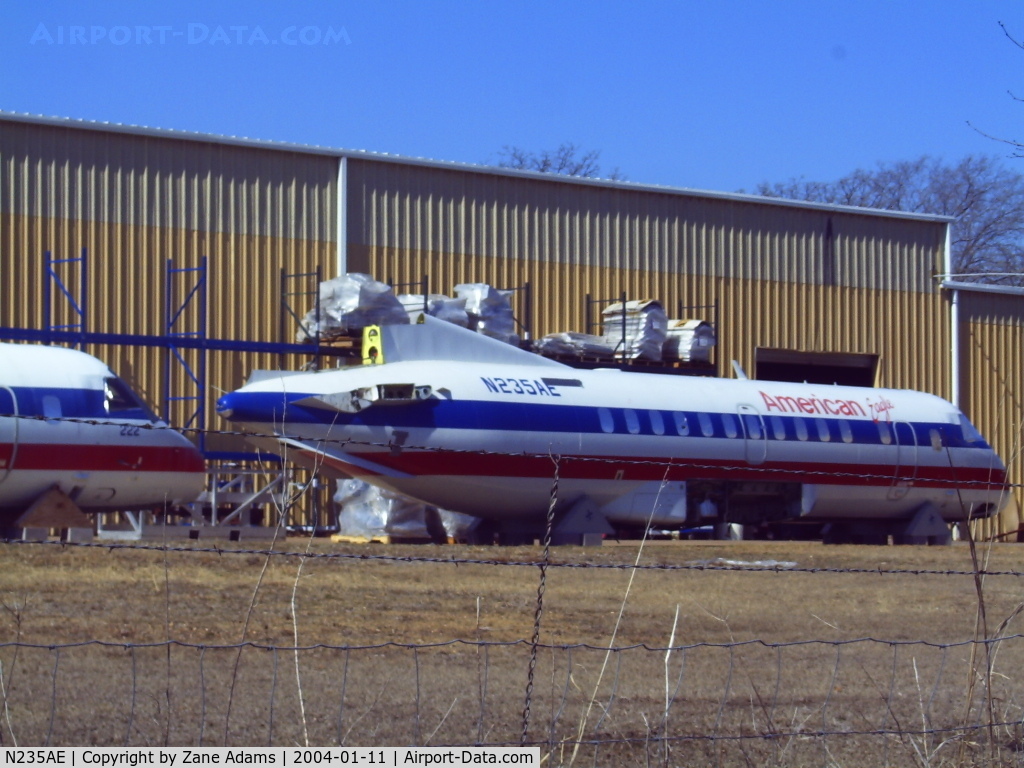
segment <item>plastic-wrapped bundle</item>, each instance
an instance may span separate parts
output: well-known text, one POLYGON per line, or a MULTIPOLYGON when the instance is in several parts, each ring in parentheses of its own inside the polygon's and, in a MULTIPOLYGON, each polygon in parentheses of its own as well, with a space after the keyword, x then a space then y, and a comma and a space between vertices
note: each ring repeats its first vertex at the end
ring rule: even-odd
POLYGON ((712 326, 707 322, 697 319, 678 319, 669 321, 666 340, 663 347, 663 354, 665 358, 685 361, 704 362, 709 362, 711 349, 716 345, 716 335, 712 326))
POLYGON ((439 508, 438 513, 442 524, 448 537, 458 539, 463 539, 473 533, 480 523, 480 519, 476 517, 453 511, 439 508))
POLYGON ((429 294, 425 300, 423 294, 402 294, 397 297, 404 307, 411 322, 415 322, 417 317, 424 311, 424 306, 428 315, 465 328, 469 326, 469 317, 465 307, 467 300, 459 298, 453 298, 440 294, 429 294))
POLYGON ((317 307, 312 308, 304 317, 296 339, 303 341, 317 336, 326 337, 361 329, 369 325, 405 324, 409 322, 405 309, 395 296, 390 286, 375 280, 369 275, 358 273, 349 273, 320 283, 319 290, 319 324, 317 320, 317 307))
POLYGON ((519 340, 515 330, 515 321, 509 298, 512 292, 495 289, 487 284, 477 283, 475 284, 461 284, 454 287, 458 297, 465 300, 465 308, 469 316, 469 328, 510 344, 517 345, 519 340))
POLYGON ((546 335, 534 343, 534 351, 540 354, 548 356, 575 356, 589 358, 612 358, 614 354, 613 349, 602 336, 572 332, 564 332, 546 335))
POLYGON ((468 534, 479 522, 478 518, 431 506, 405 496, 378 488, 356 479, 340 481, 333 499, 339 509, 338 516, 339 532, 344 535, 371 538, 383 536, 417 539, 461 538, 468 534))
POLYGON ((339 532, 345 535, 372 537, 385 535, 429 539, 431 535, 426 526, 423 503, 395 493, 389 492, 355 479, 338 482, 338 488, 333 498, 339 506, 338 520, 339 532))
POLYGON ((624 359, 643 359, 660 362, 667 331, 667 317, 659 302, 647 299, 612 304, 602 312, 605 339, 615 350, 617 356, 624 359))

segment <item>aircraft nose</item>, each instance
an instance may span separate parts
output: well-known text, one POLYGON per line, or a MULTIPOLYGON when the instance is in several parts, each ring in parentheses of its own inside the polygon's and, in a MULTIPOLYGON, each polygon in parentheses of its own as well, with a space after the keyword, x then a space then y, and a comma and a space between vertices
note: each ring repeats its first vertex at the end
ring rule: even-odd
POLYGON ((216 403, 216 410, 219 415, 230 420, 239 409, 241 396, 239 392, 232 392, 219 397, 216 403))
POLYGON ((273 413, 282 413, 285 402, 284 397, 281 393, 273 394, 264 392, 247 390, 243 388, 223 395, 217 400, 216 411, 222 417, 230 421, 239 422, 273 420, 273 413))
POLYGON ((220 415, 229 419, 232 414, 234 409, 233 409, 231 401, 231 395, 222 395, 216 402, 216 412, 220 415))

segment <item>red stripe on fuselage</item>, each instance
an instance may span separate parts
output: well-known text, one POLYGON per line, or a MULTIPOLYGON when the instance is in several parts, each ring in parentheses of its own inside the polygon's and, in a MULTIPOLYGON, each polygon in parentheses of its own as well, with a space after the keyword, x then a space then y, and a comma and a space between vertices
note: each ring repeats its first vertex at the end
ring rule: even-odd
POLYGON ((205 471, 205 463, 197 450, 184 446, 121 445, 18 443, 15 453, 11 444, 0 444, 0 460, 7 460, 0 469, 46 471, 83 471, 172 472, 193 473, 205 471))
MULTIPOLYGON (((726 460, 591 456, 561 456, 558 476, 568 479, 622 479, 638 481, 713 479, 750 482, 798 483, 851 486, 887 486, 897 482, 917 487, 948 488, 969 485, 976 489, 1005 490, 1006 472, 1000 468, 871 465, 792 462, 767 462, 754 466, 726 460)), ((546 456, 493 455, 437 451, 409 451, 396 455, 386 452, 351 452, 356 456, 411 475, 422 476, 511 477, 550 478, 554 470, 552 459, 546 456)))

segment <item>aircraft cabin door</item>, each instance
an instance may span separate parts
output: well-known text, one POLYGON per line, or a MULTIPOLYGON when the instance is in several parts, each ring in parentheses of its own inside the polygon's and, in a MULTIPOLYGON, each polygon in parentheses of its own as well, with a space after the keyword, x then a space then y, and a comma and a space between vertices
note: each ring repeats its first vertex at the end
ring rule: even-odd
POLYGON ((887 498, 894 501, 903 499, 914 485, 918 466, 918 448, 914 428, 907 422, 894 422, 890 424, 893 434, 893 442, 896 449, 896 457, 893 480, 887 498))
POLYGON ((15 393, 10 387, 0 386, 0 484, 6 479, 14 465, 17 453, 19 426, 17 400, 15 393))
POLYGON ((745 444, 745 456, 748 463, 752 465, 762 464, 766 460, 767 450, 767 433, 763 417, 754 407, 747 405, 740 405, 738 411, 744 432, 745 444))

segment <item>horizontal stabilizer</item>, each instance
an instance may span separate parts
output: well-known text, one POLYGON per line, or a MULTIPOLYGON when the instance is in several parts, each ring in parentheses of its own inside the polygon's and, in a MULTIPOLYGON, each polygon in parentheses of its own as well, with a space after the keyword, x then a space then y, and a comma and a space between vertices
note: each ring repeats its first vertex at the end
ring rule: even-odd
POLYGON ((418 321, 409 325, 394 325, 382 326, 383 354, 385 362, 412 361, 431 361, 492 363, 567 368, 565 365, 485 335, 427 315, 421 315, 418 321))
MULTIPOLYGON (((371 474, 379 476, 397 478, 408 478, 414 476, 391 468, 378 463, 354 456, 336 448, 329 448, 321 443, 307 443, 291 438, 279 437, 279 442, 286 448, 301 453, 306 459, 305 465, 317 468, 326 467, 350 476, 371 474)), ((282 451, 283 458, 289 458, 286 451, 282 451)))

